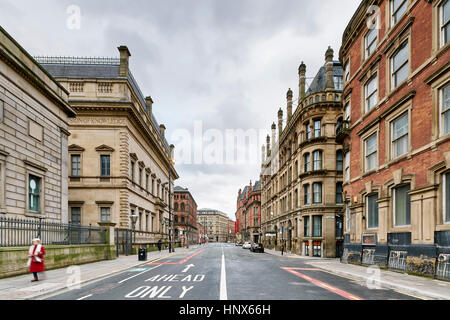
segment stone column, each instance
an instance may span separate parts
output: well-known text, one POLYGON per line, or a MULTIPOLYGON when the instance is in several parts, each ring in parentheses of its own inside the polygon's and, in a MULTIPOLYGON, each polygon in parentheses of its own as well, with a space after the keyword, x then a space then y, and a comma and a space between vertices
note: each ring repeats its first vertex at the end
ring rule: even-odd
POLYGON ((68 148, 68 137, 70 136, 70 132, 64 128, 60 127, 61 137, 61 170, 60 174, 61 184, 61 193, 60 202, 61 214, 60 218, 62 223, 68 223, 69 219, 68 206, 68 163, 69 159, 68 148))

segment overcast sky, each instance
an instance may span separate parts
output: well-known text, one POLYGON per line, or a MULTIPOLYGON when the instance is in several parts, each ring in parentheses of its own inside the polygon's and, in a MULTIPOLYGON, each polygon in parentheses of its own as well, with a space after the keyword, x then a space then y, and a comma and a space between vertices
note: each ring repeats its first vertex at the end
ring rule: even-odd
POLYGON ((360 2, 356 0, 178 0, 78 1, 54 0, 0 0, 0 24, 32 55, 95 56, 118 57, 117 46, 127 45, 131 53, 130 67, 144 95, 151 95, 154 101, 154 113, 159 123, 165 123, 168 141, 175 144, 178 158, 176 168, 181 178, 175 184, 189 188, 199 207, 213 208, 226 212, 234 221, 238 189, 260 178, 261 147, 280 106, 286 114, 286 93, 289 87, 294 91, 294 101, 298 96, 298 67, 302 60, 307 66, 307 77, 313 77, 324 62, 324 55, 328 46, 334 48, 336 61, 343 32, 360 2), (219 164, 207 158, 195 163, 194 156, 213 150, 213 160, 220 156, 220 135, 225 136, 227 128, 262 133, 262 139, 234 148, 229 146, 223 147, 223 158, 233 151, 242 152, 247 148, 253 156, 243 163, 219 164), (193 137, 195 124, 205 132, 209 130, 210 135, 193 137), (186 153, 179 151, 192 149, 192 162, 186 161, 186 153), (193 144, 204 139, 203 149, 194 149, 193 144), (80 9, 80 20, 76 19, 72 4, 80 9))

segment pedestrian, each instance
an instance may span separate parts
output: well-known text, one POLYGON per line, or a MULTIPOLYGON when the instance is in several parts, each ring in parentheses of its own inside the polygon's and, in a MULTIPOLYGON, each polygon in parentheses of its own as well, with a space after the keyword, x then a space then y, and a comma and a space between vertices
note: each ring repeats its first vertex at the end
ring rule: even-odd
POLYGON ((39 238, 36 238, 32 240, 32 244, 29 249, 28 254, 29 260, 28 258, 27 266, 29 266, 29 271, 33 274, 34 278, 31 282, 39 281, 38 277, 38 273, 40 272, 44 272, 45 270, 44 260, 45 250, 44 246, 41 245, 40 240, 39 238))
POLYGON ((281 255, 283 255, 284 251, 284 242, 282 242, 281 247, 281 255))
POLYGON ((161 252, 162 242, 160 238, 157 244, 159 252, 161 252))

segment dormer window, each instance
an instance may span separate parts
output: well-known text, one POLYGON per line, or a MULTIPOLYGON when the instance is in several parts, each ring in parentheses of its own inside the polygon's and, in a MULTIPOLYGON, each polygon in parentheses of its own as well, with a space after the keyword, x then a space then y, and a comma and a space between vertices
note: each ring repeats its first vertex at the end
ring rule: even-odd
POLYGON ((343 78, 340 76, 336 76, 332 77, 334 78, 334 84, 335 90, 342 90, 343 88, 343 78))

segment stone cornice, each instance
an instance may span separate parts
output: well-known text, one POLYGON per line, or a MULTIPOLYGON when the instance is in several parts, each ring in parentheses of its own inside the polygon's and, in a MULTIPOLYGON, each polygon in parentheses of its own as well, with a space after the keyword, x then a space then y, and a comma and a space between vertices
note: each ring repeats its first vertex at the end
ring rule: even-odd
POLYGON ((67 116, 72 117, 76 116, 75 112, 68 103, 64 95, 68 96, 68 93, 63 86, 56 81, 51 75, 24 50, 4 29, 0 27, 0 37, 1 41, 0 50, 0 59, 10 66, 40 92, 57 105, 65 112, 67 116))

